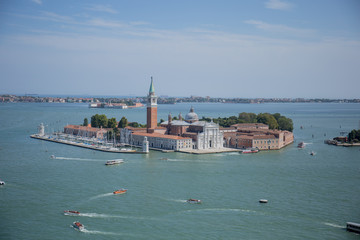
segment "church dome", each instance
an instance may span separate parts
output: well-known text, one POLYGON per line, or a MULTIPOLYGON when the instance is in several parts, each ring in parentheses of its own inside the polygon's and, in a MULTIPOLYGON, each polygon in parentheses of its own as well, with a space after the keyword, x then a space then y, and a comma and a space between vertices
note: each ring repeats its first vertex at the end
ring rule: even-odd
POLYGON ((190 111, 187 115, 186 113, 185 120, 187 122, 195 122, 199 120, 198 116, 194 111, 193 107, 191 107, 190 111))

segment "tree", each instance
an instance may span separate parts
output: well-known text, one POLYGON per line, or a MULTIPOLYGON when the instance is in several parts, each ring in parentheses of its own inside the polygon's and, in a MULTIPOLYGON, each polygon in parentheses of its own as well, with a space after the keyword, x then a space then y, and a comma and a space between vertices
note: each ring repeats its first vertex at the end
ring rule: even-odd
POLYGON ((135 122, 130 122, 132 123, 127 124, 132 127, 137 128, 139 127, 139 123, 135 122))
POLYGON ((88 119, 86 118, 84 118, 83 126, 88 126, 88 119))
POLYGON ((123 116, 119 122, 118 127, 121 128, 126 128, 124 127, 128 126, 128 120, 124 117, 123 116))
POLYGON ((263 123, 268 125, 269 127, 269 129, 278 129, 279 126, 274 116, 268 113, 259 113, 257 116, 257 122, 259 123, 263 123))
POLYGON ((107 128, 116 128, 117 127, 117 123, 116 118, 112 118, 108 120, 108 123, 107 128))
POLYGON ((238 120, 240 120, 237 122, 242 123, 256 123, 257 121, 257 115, 254 113, 249 113, 243 112, 239 114, 238 120))
POLYGON ((279 126, 279 129, 282 130, 286 130, 292 132, 293 130, 293 123, 292 119, 287 118, 283 116, 282 116, 280 117, 279 117, 277 121, 279 126))
POLYGON ((360 129, 358 130, 353 129, 348 135, 348 141, 351 142, 356 142, 360 141, 360 129))
POLYGON ((94 127, 98 127, 96 128, 102 127, 106 128, 108 124, 108 120, 105 114, 100 115, 98 114, 91 116, 91 126, 94 127))

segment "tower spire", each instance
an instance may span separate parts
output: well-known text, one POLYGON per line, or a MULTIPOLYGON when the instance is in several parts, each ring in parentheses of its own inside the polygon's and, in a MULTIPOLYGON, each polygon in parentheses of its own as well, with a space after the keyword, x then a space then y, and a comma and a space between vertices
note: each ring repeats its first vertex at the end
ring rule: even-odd
POLYGON ((153 78, 151 75, 151 82, 149 92, 150 93, 148 94, 155 93, 155 91, 153 82, 153 78))

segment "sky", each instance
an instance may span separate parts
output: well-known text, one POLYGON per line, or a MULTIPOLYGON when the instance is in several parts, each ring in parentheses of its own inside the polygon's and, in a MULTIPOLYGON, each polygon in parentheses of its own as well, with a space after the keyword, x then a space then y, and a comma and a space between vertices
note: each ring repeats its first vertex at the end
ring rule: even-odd
POLYGON ((85 0, 0 0, 0 94, 18 94, 144 96, 148 93, 151 76, 153 77, 156 94, 171 96, 196 96, 251 98, 360 98, 360 1, 356 0, 158 0, 85 0))

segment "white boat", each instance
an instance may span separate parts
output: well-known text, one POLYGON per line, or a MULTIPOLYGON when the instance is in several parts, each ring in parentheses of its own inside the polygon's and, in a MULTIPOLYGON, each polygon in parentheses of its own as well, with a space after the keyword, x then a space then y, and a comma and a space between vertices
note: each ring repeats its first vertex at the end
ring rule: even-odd
POLYGON ((267 203, 269 201, 266 199, 260 199, 259 202, 262 203, 267 203))
POLYGON ((72 225, 74 228, 80 230, 78 231, 83 231, 84 229, 84 225, 77 221, 73 222, 73 225, 72 225))
POLYGON ((116 159, 118 160, 109 160, 104 164, 107 165, 114 165, 123 163, 125 162, 121 159, 116 159))
POLYGON ((51 159, 55 159, 56 158, 55 155, 51 155, 50 157, 51 159))
POLYGON ((346 225, 346 230, 348 231, 357 232, 355 233, 360 233, 360 224, 358 223, 351 222, 347 222, 346 225))
POLYGON ((255 148, 250 148, 252 149, 246 149, 241 151, 241 153, 255 153, 259 152, 259 150, 255 148))
POLYGON ((0 185, 5 185, 5 182, 1 180, 0 181, 0 185))
POLYGON ((201 202, 201 200, 197 199, 188 199, 187 202, 190 203, 200 204, 201 202))

